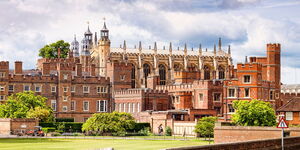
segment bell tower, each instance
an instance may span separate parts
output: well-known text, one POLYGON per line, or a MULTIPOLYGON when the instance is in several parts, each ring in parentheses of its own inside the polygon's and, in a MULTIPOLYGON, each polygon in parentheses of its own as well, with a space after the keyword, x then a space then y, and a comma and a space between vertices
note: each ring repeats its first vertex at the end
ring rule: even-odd
POLYGON ((110 50, 110 46, 109 31, 106 26, 105 19, 104 22, 103 27, 100 31, 100 38, 96 46, 92 55, 93 55, 96 66, 96 74, 100 75, 101 76, 107 76, 107 63, 109 59, 110 50))

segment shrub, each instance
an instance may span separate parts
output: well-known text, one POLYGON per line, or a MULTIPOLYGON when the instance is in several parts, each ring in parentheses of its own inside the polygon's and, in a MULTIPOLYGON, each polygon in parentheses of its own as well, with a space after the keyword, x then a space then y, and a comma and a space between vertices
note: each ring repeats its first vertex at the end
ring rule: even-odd
POLYGON ((66 122, 65 125, 65 131, 72 132, 82 132, 82 129, 81 131, 83 123, 75 122, 66 122))
POLYGON ((134 127, 133 129, 126 129, 127 132, 140 132, 138 131, 142 130, 147 127, 150 128, 150 123, 136 123, 135 122, 134 127))
POLYGON ((172 130, 168 125, 165 130, 165 135, 168 136, 172 136, 172 130))
POLYGON ((45 133, 54 132, 56 129, 52 127, 47 127, 49 128, 42 128, 42 131, 45 133))
POLYGON ((64 132, 63 130, 55 130, 55 132, 60 133, 60 134, 64 132))
POLYGON ((61 136, 61 134, 57 132, 55 133, 53 133, 52 136, 61 136))
POLYGON ((52 127, 53 128, 57 128, 57 125, 53 122, 48 123, 47 121, 47 123, 43 122, 41 122, 40 121, 39 126, 42 126, 44 128, 48 128, 52 127))
POLYGON ((142 129, 138 132, 141 136, 149 136, 153 134, 150 132, 150 128, 148 127, 146 127, 142 129))

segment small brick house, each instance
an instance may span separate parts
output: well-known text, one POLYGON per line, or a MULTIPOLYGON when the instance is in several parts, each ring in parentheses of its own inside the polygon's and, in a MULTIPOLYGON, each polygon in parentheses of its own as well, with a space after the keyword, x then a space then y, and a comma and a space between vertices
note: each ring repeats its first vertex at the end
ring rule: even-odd
POLYGON ((276 110, 278 112, 276 113, 282 114, 284 115, 286 120, 288 124, 293 125, 300 125, 300 97, 295 97, 291 99, 285 104, 276 110))

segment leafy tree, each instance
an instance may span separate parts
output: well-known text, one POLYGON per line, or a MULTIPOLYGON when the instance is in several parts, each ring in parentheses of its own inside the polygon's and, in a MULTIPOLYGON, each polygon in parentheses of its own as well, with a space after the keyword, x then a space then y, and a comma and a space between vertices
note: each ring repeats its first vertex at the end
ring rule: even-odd
POLYGON ((209 138, 213 136, 214 132, 214 130, 215 122, 217 121, 217 117, 213 117, 212 116, 208 117, 204 117, 200 119, 197 123, 195 127, 195 132, 198 133, 202 136, 206 137, 208 136, 209 138))
POLYGON ((252 100, 250 101, 234 101, 233 103, 234 105, 233 106, 235 109, 236 110, 234 115, 232 117, 234 122, 237 124, 245 126, 271 126, 275 125, 276 121, 275 111, 274 110, 270 104, 270 103, 262 101, 256 100, 252 100))
POLYGON ((68 54, 69 50, 70 44, 64 41, 65 40, 60 40, 56 42, 48 45, 46 45, 42 48, 39 51, 39 56, 43 57, 44 58, 58 58, 58 53, 57 55, 58 49, 59 47, 61 50, 61 52, 60 57, 62 58, 66 58, 68 54))
POLYGON ((93 116, 88 119, 83 125, 82 127, 82 131, 95 131, 101 134, 104 133, 113 133, 122 134, 126 132, 126 129, 130 129, 134 128, 135 123, 134 119, 131 114, 127 113, 119 112, 115 112, 111 113, 99 113, 93 114, 93 116))
POLYGON ((0 105, 0 118, 36 118, 42 121, 50 121, 54 118, 52 109, 46 105, 46 98, 41 96, 35 96, 33 92, 31 91, 27 92, 19 93, 9 96, 7 100, 5 103, 0 105))

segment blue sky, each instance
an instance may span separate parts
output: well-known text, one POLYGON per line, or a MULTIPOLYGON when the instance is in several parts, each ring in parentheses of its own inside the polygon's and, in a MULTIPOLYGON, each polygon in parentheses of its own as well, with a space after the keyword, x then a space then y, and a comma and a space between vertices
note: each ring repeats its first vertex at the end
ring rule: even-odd
POLYGON ((19 60, 23 61, 25 69, 35 68, 36 60, 38 57, 38 50, 46 44, 54 42, 61 39, 71 42, 75 33, 81 41, 84 32, 87 28, 87 21, 90 21, 90 27, 93 32, 98 32, 102 27, 103 22, 102 18, 105 17, 107 25, 110 31, 112 46, 117 47, 126 39, 128 47, 133 47, 141 40, 145 48, 157 41, 159 47, 168 46, 169 41, 173 43, 176 48, 178 46, 183 47, 184 43, 187 43, 189 48, 196 47, 201 43, 204 48, 212 49, 213 44, 217 43, 218 38, 222 36, 224 48, 229 44, 231 45, 233 59, 235 63, 243 61, 245 56, 265 55, 267 43, 282 43, 282 82, 288 84, 300 83, 300 79, 296 79, 300 74, 300 1, 296 0, 181 0, 141 0, 137 1, 133 0, 42 0, 0 0, 0 60, 9 60, 12 68, 14 61, 19 60))

